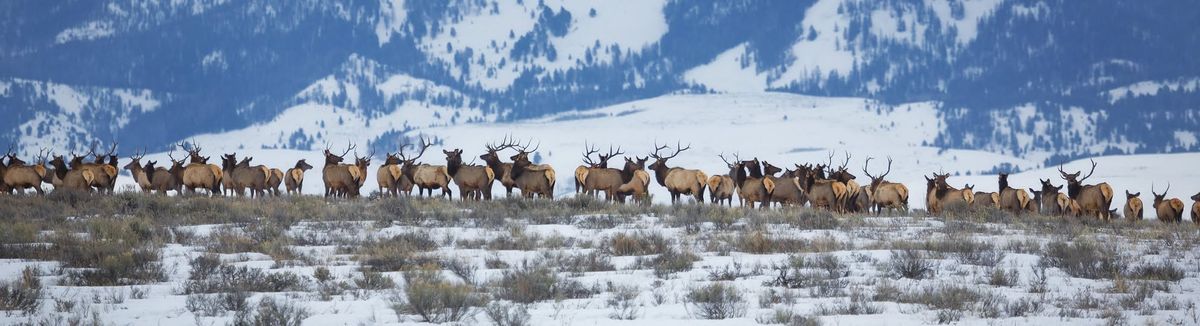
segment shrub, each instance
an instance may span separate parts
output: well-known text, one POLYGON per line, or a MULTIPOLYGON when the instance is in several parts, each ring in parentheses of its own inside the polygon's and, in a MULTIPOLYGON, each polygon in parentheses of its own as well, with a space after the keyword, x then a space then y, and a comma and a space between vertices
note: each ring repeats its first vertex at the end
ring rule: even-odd
POLYGON ((425 233, 404 233, 388 239, 369 242, 363 245, 358 251, 359 259, 364 267, 372 271, 382 272, 387 271, 397 271, 430 263, 436 263, 436 259, 422 255, 422 252, 429 251, 437 248, 436 242, 425 233))
POLYGON ((682 252, 672 248, 667 250, 655 257, 651 258, 640 257, 636 260, 634 265, 640 268, 653 268, 655 277, 664 278, 668 278, 672 273, 690 271, 694 262, 700 260, 700 257, 690 252, 682 252))
POLYGON ((242 311, 248 309, 247 301, 249 294, 242 291, 213 294, 194 294, 188 295, 185 303, 185 307, 194 314, 198 316, 210 317, 217 316, 224 316, 229 311, 242 311))
POLYGON ((464 259, 444 259, 441 264, 456 275, 469 284, 475 284, 475 275, 479 268, 475 265, 464 259))
POLYGON ((867 296, 860 290, 856 290, 851 293, 849 303, 838 303, 831 306, 822 306, 818 308, 817 315, 853 315, 880 314, 883 310, 881 306, 871 302, 867 296))
POLYGON ((90 223, 90 238, 84 239, 69 231, 61 230, 51 239, 51 258, 61 261, 67 269, 67 277, 63 283, 71 285, 96 286, 133 285, 164 281, 166 277, 159 261, 159 251, 154 230, 143 221, 135 219, 128 221, 98 220, 90 223))
POLYGON ((712 283, 712 284, 690 290, 685 296, 685 300, 693 316, 704 319, 720 319, 735 318, 745 316, 747 305, 742 295, 735 286, 729 285, 722 283, 712 283))
POLYGON ((620 320, 634 320, 640 315, 640 304, 636 301, 640 291, 637 286, 614 286, 611 296, 606 301, 608 307, 612 310, 609 315, 610 318, 620 320))
POLYGON ((389 277, 377 272, 364 271, 361 278, 354 279, 354 283, 358 288, 368 290, 378 290, 395 288, 395 282, 389 277))
POLYGON ((931 276, 935 270, 935 264, 925 259, 921 251, 910 249, 905 250, 895 251, 891 251, 890 269, 893 275, 904 278, 917 279, 922 279, 931 276))
POLYGON ((1059 242, 1050 243, 1046 248, 1040 263, 1041 264, 1061 269, 1069 275, 1076 277, 1094 279, 1115 277, 1125 272, 1126 268, 1126 258, 1113 247, 1099 247, 1090 241, 1077 241, 1070 244, 1059 242))
POLYGON ((1172 281, 1178 281, 1182 279, 1186 276, 1186 272, 1179 267, 1174 263, 1170 261, 1163 261, 1158 263, 1151 263, 1140 265, 1132 269, 1129 274, 1130 278, 1145 280, 1172 281))
POLYGON ((617 256, 636 256, 658 254, 662 253, 670 249, 670 244, 668 240, 658 233, 643 232, 640 231, 632 233, 617 233, 602 242, 601 248, 607 253, 617 256))
POLYGON ((533 303, 539 301, 562 298, 568 299, 589 297, 591 293, 587 290, 577 281, 561 278, 548 266, 543 262, 524 262, 518 267, 505 271, 498 280, 494 281, 491 286, 497 298, 508 300, 519 303, 533 303))
POLYGON ((492 323, 498 326, 525 326, 530 324, 531 317, 525 305, 523 304, 515 304, 505 301, 494 301, 487 306, 484 310, 485 314, 492 323))
POLYGON ((954 258, 961 264, 967 264, 981 266, 994 267, 1005 258, 1005 251, 996 248, 991 244, 970 240, 965 241, 954 241, 949 247, 954 258))
POLYGON ((211 257, 200 256, 192 261, 193 270, 191 275, 184 285, 184 291, 189 294, 200 293, 218 293, 243 291, 262 292, 307 291, 309 282, 307 278, 290 272, 265 272, 259 269, 245 266, 234 266, 219 264, 213 267, 211 257))
POLYGON ((432 266, 426 266, 416 270, 405 272, 406 287, 404 291, 405 303, 394 306, 397 313, 414 314, 420 317, 423 322, 439 323, 460 321, 465 317, 472 315, 477 307, 483 306, 484 300, 477 294, 473 293, 474 287, 469 285, 451 283, 442 278, 439 270, 432 266))
POLYGON ((248 307, 239 311, 232 324, 240 326, 249 325, 301 326, 302 321, 310 316, 310 312, 305 308, 287 301, 277 301, 270 297, 264 297, 253 310, 248 307))
POLYGON ((612 263, 609 255, 596 251, 585 254, 579 253, 572 253, 556 255, 552 255, 548 257, 557 266, 563 271, 572 273, 574 275, 579 275, 589 272, 612 271, 616 269, 612 263))
POLYGON ((39 299, 41 296, 43 288, 40 281, 32 268, 27 268, 22 271, 21 279, 11 282, 6 282, 0 283, 0 310, 7 311, 19 310, 26 314, 33 314, 37 312, 40 306, 39 299))

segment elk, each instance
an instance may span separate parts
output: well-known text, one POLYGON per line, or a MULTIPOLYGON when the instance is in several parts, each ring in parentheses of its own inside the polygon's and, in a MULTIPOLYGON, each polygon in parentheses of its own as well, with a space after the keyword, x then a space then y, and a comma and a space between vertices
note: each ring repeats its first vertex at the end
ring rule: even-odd
POLYGON ((244 158, 241 162, 238 162, 235 154, 222 155, 224 177, 222 182, 226 190, 228 190, 240 196, 245 196, 244 190, 249 189, 252 197, 261 197, 264 193, 267 181, 270 177, 270 173, 269 169, 262 165, 254 166, 250 166, 251 157, 244 158))
POLYGON ((367 181, 367 172, 370 164, 370 160, 374 155, 374 150, 372 149, 365 157, 358 157, 358 153, 355 153, 355 164, 348 167, 352 172, 352 175, 355 175, 355 184, 353 187, 352 192, 355 197, 361 194, 361 187, 363 187, 367 181))
POLYGON ((998 177, 998 197, 996 201, 996 206, 1002 210, 1011 212, 1019 215, 1024 211, 1028 210, 1031 204, 1031 200, 1028 193, 1022 189, 1016 189, 1009 186, 1008 179, 1009 174, 1005 173, 1000 173, 998 177))
POLYGON ((870 198, 876 214, 881 214, 884 208, 897 210, 901 212, 908 212, 909 189, 903 184, 890 182, 883 179, 890 173, 892 162, 892 158, 888 156, 888 163, 886 171, 882 174, 877 176, 872 175, 868 172, 869 162, 872 158, 868 157, 863 166, 863 172, 871 181, 867 189, 870 198))
POLYGON ((733 179, 727 174, 709 176, 707 183, 712 203, 719 205, 723 202, 726 202, 731 208, 733 194, 736 189, 733 179))
POLYGON ((636 202, 647 203, 649 199, 648 192, 648 185, 650 181, 650 176, 645 170, 645 163, 649 158, 640 158, 634 159, 626 158, 626 162, 622 172, 623 175, 629 175, 629 181, 622 185, 618 189, 618 198, 620 202, 624 202, 624 197, 631 194, 636 202))
POLYGON ((739 198, 743 207, 748 207, 753 208, 756 202, 760 203, 760 208, 767 208, 770 206, 771 194, 775 188, 774 181, 765 178, 759 166, 757 158, 749 161, 742 161, 735 154, 733 163, 731 163, 722 156, 724 155, 718 155, 727 165, 731 167, 730 174, 738 191, 739 198))
POLYGON ((1200 192, 1190 197, 1194 201, 1190 213, 1190 217, 1194 223, 1200 223, 1200 192))
POLYGON ((531 150, 528 149, 528 144, 521 146, 516 146, 518 153, 510 157, 513 162, 513 166, 511 171, 515 186, 522 190, 522 195, 526 198, 531 198, 536 194, 543 198, 552 199, 556 180, 555 172, 551 166, 547 164, 541 164, 535 165, 529 159, 529 154, 535 152, 540 146, 540 145, 531 150))
POLYGON ((75 191, 90 192, 94 189, 91 186, 96 176, 91 170, 83 169, 69 169, 66 164, 63 156, 55 156, 50 162, 54 172, 45 176, 54 179, 50 182, 54 185, 56 192, 59 189, 75 191))
POLYGON ((3 182, 9 190, 10 194, 14 190, 19 193, 24 193, 25 189, 34 188, 38 195, 45 195, 41 185, 47 175, 47 171, 45 167, 45 154, 43 149, 36 158, 37 163, 30 165, 19 159, 13 154, 9 154, 9 165, 3 176, 3 182))
POLYGON ((1102 219, 1107 220, 1111 218, 1109 207, 1110 207, 1114 193, 1111 187, 1106 183, 1102 183, 1094 185, 1083 185, 1082 183, 1094 173, 1097 163, 1090 159, 1092 165, 1091 170, 1087 176, 1079 178, 1081 171, 1072 174, 1063 171, 1061 164, 1058 170, 1062 179, 1067 181, 1068 194, 1071 200, 1077 201, 1084 215, 1093 216, 1102 219))
POLYGON ((495 174, 493 170, 485 165, 483 166, 463 163, 462 158, 463 151, 459 148, 454 150, 443 150, 447 163, 446 168, 448 174, 460 191, 460 199, 464 200, 469 199, 479 200, 482 195, 482 199, 491 200, 491 187, 495 178, 495 174))
MULTIPOLYGON (((379 190, 381 195, 399 196, 399 183, 403 180, 408 180, 403 176, 401 166, 402 162, 399 156, 393 153, 385 153, 385 159, 383 163, 377 170, 376 177, 379 190)), ((411 190, 411 182, 409 182, 409 190, 411 190)))
POLYGON ((148 174, 151 185, 151 189, 156 191, 161 195, 165 195, 168 190, 173 190, 181 194, 180 189, 183 183, 183 177, 185 169, 185 165, 183 160, 173 158, 174 149, 172 147, 172 151, 168 153, 168 157, 171 162, 171 167, 166 169, 162 168, 155 168, 153 161, 149 162, 144 169, 148 174))
POLYGON ((448 187, 452 178, 445 166, 438 166, 426 164, 417 164, 416 160, 420 158, 427 149, 433 143, 427 143, 423 137, 422 140, 421 148, 416 157, 404 160, 404 164, 402 168, 402 174, 409 178, 418 189, 419 195, 424 195, 426 189, 431 197, 434 189, 442 189, 442 196, 452 199, 452 192, 448 187))
POLYGON ((341 164, 344 160, 345 155, 354 149, 354 145, 348 143, 347 148, 342 154, 338 155, 332 153, 328 147, 324 150, 325 162, 323 167, 322 176, 324 184, 324 196, 328 197, 340 195, 343 189, 351 189, 357 185, 356 177, 352 173, 351 169, 346 165, 341 164))
POLYGON ((1131 193, 1126 189, 1126 194, 1127 200, 1123 210, 1124 216, 1129 219, 1139 220, 1143 219, 1144 213, 1144 205, 1140 198, 1140 193, 1131 193))
MULTIPOLYGON (((498 154, 501 150, 515 146, 515 142, 513 144, 507 135, 500 145, 485 144, 487 152, 479 156, 486 163, 488 167, 492 169, 495 176, 494 180, 499 181, 506 190, 506 195, 511 196, 515 183, 511 175, 512 163, 502 162, 498 154)), ((576 192, 580 192, 582 185, 582 178, 576 178, 576 192)))
POLYGON ((12 150, 11 145, 4 155, 0 156, 0 193, 7 194, 11 192, 10 189, 7 185, 3 180, 8 168, 8 164, 3 160, 10 155, 12 155, 12 150))
POLYGON ((300 194, 303 188, 304 176, 307 171, 314 167, 307 163, 305 159, 299 159, 293 168, 287 170, 284 181, 287 193, 290 194, 300 194))
POLYGON ((703 196, 708 176, 700 170, 686 169, 679 167, 667 167, 668 160, 675 157, 682 152, 690 149, 690 144, 686 147, 681 147, 678 141, 673 154, 664 156, 660 154, 660 151, 669 148, 666 145, 662 146, 655 145, 655 151, 651 156, 656 161, 648 167, 654 171, 657 182, 662 186, 666 188, 671 195, 672 204, 678 202, 681 195, 690 195, 695 197, 697 203, 703 203, 703 196))
POLYGON ((153 173, 153 169, 148 172, 144 168, 140 161, 144 156, 144 152, 142 153, 136 153, 130 158, 132 160, 122 168, 129 171, 143 193, 149 193, 151 190, 150 174, 153 173))
POLYGON ((974 193, 971 185, 967 185, 962 189, 955 188, 949 185, 946 181, 950 174, 934 174, 933 183, 933 191, 930 193, 937 202, 935 206, 937 211, 930 211, 938 214, 945 208, 957 206, 963 208, 969 208, 974 201, 974 193))
POLYGON ((860 212, 864 207, 858 206, 859 201, 858 197, 861 192, 861 187, 855 182, 856 177, 848 172, 847 166, 852 156, 847 151, 845 154, 845 160, 843 164, 836 169, 832 169, 832 158, 834 154, 832 151, 829 156, 830 173, 829 178, 845 184, 847 193, 842 204, 844 212, 860 212))
POLYGON ((846 198, 848 191, 846 184, 835 180, 823 178, 826 166, 818 164, 814 166, 810 165, 803 165, 794 165, 803 177, 801 185, 812 207, 817 208, 821 208, 840 213, 845 213, 845 208, 846 198))
POLYGON ((190 162, 183 170, 182 186, 188 190, 188 193, 195 193, 196 188, 207 189, 212 196, 217 195, 221 190, 223 171, 217 166, 211 164, 207 164, 208 157, 204 157, 200 155, 202 148, 193 143, 190 149, 183 144, 176 145, 189 152, 190 162))
POLYGON ((792 206, 790 205, 803 206, 806 200, 795 171, 791 170, 786 171, 782 171, 782 169, 764 161, 764 177, 771 180, 776 185, 770 196, 772 202, 778 203, 782 206, 792 206), (785 172, 780 176, 775 178, 774 173, 785 172))
POLYGON ((282 183, 284 175, 283 171, 279 169, 275 168, 269 168, 270 177, 268 178, 266 186, 266 190, 270 192, 273 196, 280 196, 281 194, 279 187, 282 183))
POLYGON ((1154 205, 1158 219, 1164 222, 1173 222, 1177 223, 1182 221, 1182 216, 1184 205, 1180 199, 1176 198, 1165 199, 1170 187, 1170 183, 1161 195, 1156 193, 1152 183, 1152 193, 1154 197, 1154 205))
POLYGON ((971 209, 976 210, 987 208, 997 208, 1000 200, 1000 194, 996 192, 990 192, 976 191, 974 194, 975 201, 972 204, 971 209))
MULTIPOLYGON (((588 167, 586 173, 582 174, 583 180, 583 192, 593 196, 597 193, 603 191, 605 195, 605 200, 617 200, 619 187, 629 181, 625 177, 620 170, 606 167, 608 160, 615 156, 624 154, 619 147, 614 151, 611 145, 607 154, 599 154, 599 149, 588 145, 585 141, 586 150, 583 156, 583 161, 588 167), (596 154, 599 160, 598 162, 591 159, 590 154, 596 154)), ((576 181, 580 181, 580 175, 577 170, 576 177, 576 181)), ((632 178, 631 174, 628 178, 632 178)))

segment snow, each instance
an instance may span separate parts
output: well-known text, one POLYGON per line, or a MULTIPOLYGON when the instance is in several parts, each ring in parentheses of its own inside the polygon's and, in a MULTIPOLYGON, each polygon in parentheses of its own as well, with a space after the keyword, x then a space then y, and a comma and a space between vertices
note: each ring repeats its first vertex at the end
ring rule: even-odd
MULTIPOLYGON (((957 0, 961 2, 963 7, 963 15, 962 19, 955 19, 952 13, 950 2, 955 0, 926 0, 926 4, 932 9, 942 23, 943 30, 947 30, 952 25, 957 31, 957 42, 961 45, 965 45, 973 41, 978 34, 978 26, 979 22, 994 11, 999 5, 1003 3, 1003 0, 957 0)), ((1020 6, 1018 3, 1013 6, 1020 6)))
POLYGON ((407 12, 405 8, 403 0, 379 0, 379 4, 382 11, 380 19, 376 24, 376 34, 378 38, 379 45, 381 46, 389 42, 394 34, 400 34, 407 18, 407 12))
POLYGON ((1200 88, 1200 77, 1194 77, 1190 78, 1182 78, 1170 81, 1143 81, 1105 91, 1110 104, 1114 104, 1132 95, 1132 97, 1153 96, 1157 95, 1160 90, 1164 88, 1174 92, 1193 92, 1200 88))
POLYGON ((837 9, 845 0, 819 0, 806 11, 800 26, 806 29, 805 37, 797 41, 791 48, 791 53, 794 59, 776 81, 771 82, 773 87, 781 87, 796 81, 808 78, 819 72, 822 79, 835 72, 843 76, 850 72, 856 60, 856 55, 849 50, 849 45, 842 39, 843 35, 838 31, 849 24, 849 17, 838 14, 837 9), (810 27, 817 32, 816 38, 811 41, 807 31, 810 27))
POLYGON ((92 21, 78 27, 69 28, 60 32, 55 38, 56 44, 62 44, 74 41, 87 41, 106 37, 111 35, 115 32, 111 23, 106 21, 92 21))
POLYGON ((690 83, 704 86, 714 91, 731 93, 742 92, 761 92, 767 90, 767 77, 765 73, 758 72, 753 58, 747 55, 745 42, 722 53, 709 63, 694 68, 684 73, 683 78, 690 83))
POLYGON ((559 37, 551 35, 550 42, 558 53, 554 62, 543 56, 534 58, 526 62, 512 57, 512 49, 517 40, 534 29, 538 19, 539 1, 512 2, 508 1, 493 2, 483 8, 469 8, 460 21, 445 21, 441 33, 421 38, 419 48, 431 57, 449 64, 455 63, 455 57, 471 49, 474 54, 467 67, 468 75, 463 76, 461 70, 455 68, 451 72, 487 89, 498 90, 507 88, 523 73, 535 68, 545 68, 544 74, 575 67, 582 63, 588 50, 593 50, 593 63, 605 63, 612 59, 607 49, 616 44, 623 51, 636 52, 658 40, 668 29, 662 13, 665 0, 572 1, 552 0, 543 3, 554 12, 565 9, 571 12, 572 19, 571 26, 566 35, 559 37), (588 14, 593 8, 598 13, 594 18, 588 14), (593 48, 598 42, 600 49, 593 48))

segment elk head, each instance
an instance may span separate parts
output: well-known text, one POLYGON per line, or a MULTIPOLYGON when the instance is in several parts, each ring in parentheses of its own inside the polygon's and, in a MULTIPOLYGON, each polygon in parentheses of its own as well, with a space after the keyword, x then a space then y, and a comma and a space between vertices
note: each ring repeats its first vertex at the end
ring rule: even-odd
POLYGON ((1080 178, 1081 170, 1074 173, 1068 173, 1064 171, 1061 164, 1058 169, 1061 178, 1067 181, 1068 193, 1070 197, 1074 198, 1082 187, 1082 182, 1089 178, 1094 173, 1097 163, 1090 159, 1091 165, 1092 165, 1089 174, 1080 178))
POLYGON ((1127 199, 1128 200, 1136 198, 1140 196, 1140 192, 1136 193, 1130 193, 1127 189, 1126 192, 1125 190, 1127 199))
POLYGON ((583 163, 587 165, 591 168, 608 168, 608 161, 613 157, 624 154, 619 147, 614 151, 611 145, 607 153, 608 154, 599 154, 599 149, 593 145, 589 145, 585 140, 585 152, 583 155, 583 163), (590 156, 594 154, 597 154, 598 161, 593 161, 590 156))
POLYGON ((498 153, 502 150, 516 146, 507 134, 499 145, 494 145, 490 143, 486 144, 486 153, 479 156, 479 158, 483 160, 494 169, 499 169, 501 162, 498 153))
MULTIPOLYGON (((54 155, 52 160, 48 163, 54 168, 55 175, 61 179, 66 177, 68 170, 64 157, 58 155, 54 155)), ((47 176, 51 176, 48 173, 47 176)))
POLYGON ((890 156, 886 159, 888 160, 887 168, 885 172, 880 175, 876 176, 871 175, 868 171, 869 161, 874 158, 868 157, 864 163, 862 170, 866 176, 871 179, 870 189, 874 189, 882 183, 884 179, 890 172, 893 160, 890 156))
POLYGON ((690 149, 690 144, 683 148, 678 141, 673 153, 669 155, 663 155, 659 152, 669 147, 667 145, 659 146, 655 142, 655 151, 649 156, 655 159, 655 162, 648 167, 651 169, 657 171, 661 169, 668 169, 666 165, 669 159, 673 158, 683 151, 690 149))
POLYGON ((299 169, 302 171, 306 171, 313 168, 313 166, 312 166, 306 162, 306 159, 302 159, 298 161, 294 167, 295 168, 299 169))
POLYGON ((237 162, 235 154, 227 154, 221 155, 222 163, 222 170, 231 170, 237 166, 237 162))
POLYGON ((769 162, 763 161, 764 169, 763 171, 765 176, 774 176, 775 174, 783 171, 782 169, 771 164, 769 162))
POLYGON ((998 189, 999 191, 1003 191, 1008 188, 1009 188, 1008 178, 1009 174, 1007 173, 999 173, 998 176, 998 189))
POLYGON ((396 165, 401 164, 401 162, 399 158, 396 154, 392 153, 385 153, 385 160, 383 164, 386 165, 396 165))
POLYGON ((141 168, 140 160, 144 157, 145 153, 143 151, 139 153, 135 153, 131 158, 130 156, 131 162, 121 168, 128 170, 132 172, 137 168, 141 168))
POLYGON ((537 151, 538 148, 540 148, 540 143, 533 148, 532 150, 528 149, 528 145, 530 145, 531 141, 523 145, 518 145, 513 147, 519 152, 509 158, 514 161, 514 170, 519 166, 523 168, 524 167, 532 164, 528 156, 532 153, 537 151))
POLYGON ((1194 201, 1200 201, 1200 192, 1197 193, 1189 198, 1193 200, 1194 201))
POLYGON ((355 148, 355 145, 348 142, 348 147, 343 153, 339 155, 333 154, 328 146, 326 148, 324 151, 325 161, 325 165, 327 166, 339 164, 343 162, 346 155, 355 148))
POLYGON ((195 163, 206 164, 210 157, 201 156, 200 154, 203 149, 193 142, 189 145, 186 143, 177 144, 180 148, 188 152, 188 155, 190 159, 190 163, 195 163))
POLYGON ((741 161, 742 164, 749 173, 749 177, 758 178, 763 178, 763 170, 762 172, 760 161, 756 157, 751 160, 747 160, 741 161))
POLYGON ((725 163, 729 169, 729 175, 734 181, 735 187, 741 187, 741 185, 746 178, 746 174, 744 169, 744 165, 736 153, 732 162, 724 157, 722 153, 717 156, 722 159, 725 163))
POLYGON ((1044 179, 1046 180, 1038 179, 1042 185, 1042 189, 1041 193, 1045 196, 1053 196, 1059 193, 1063 186, 1055 186, 1051 183, 1050 179, 1044 179))
POLYGON ((1168 192, 1170 187, 1170 183, 1168 183, 1168 185, 1164 192, 1160 194, 1156 193, 1154 184, 1152 182, 1152 193, 1154 197, 1154 204, 1156 207, 1165 200, 1165 198, 1168 192))
MULTIPOLYGON (((847 167, 852 155, 845 151, 845 160, 842 165, 835 169, 831 169, 829 177, 832 179, 842 182, 846 182, 857 178, 853 174, 849 173, 847 167)), ((830 159, 833 157, 831 152, 830 159)))
POLYGON ((417 164, 416 162, 432 144, 428 142, 422 137, 420 139, 421 143, 421 147, 416 156, 412 157, 407 156, 404 151, 405 148, 412 145, 407 143, 401 144, 398 155, 402 163, 401 169, 403 174, 411 179, 413 173, 417 164))

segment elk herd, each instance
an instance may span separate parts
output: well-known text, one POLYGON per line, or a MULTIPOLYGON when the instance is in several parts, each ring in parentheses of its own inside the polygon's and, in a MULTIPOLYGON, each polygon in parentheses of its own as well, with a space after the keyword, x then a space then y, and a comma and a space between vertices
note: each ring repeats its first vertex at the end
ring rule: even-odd
MULTIPOLYGON (((609 161, 626 153, 619 147, 601 153, 599 146, 586 143, 581 164, 574 171, 575 194, 586 196, 602 196, 606 200, 625 203, 631 196, 635 202, 647 203, 652 182, 666 190, 673 205, 691 197, 697 203, 705 203, 706 192, 711 204, 733 206, 735 194, 742 207, 767 208, 774 206, 809 206, 838 213, 863 213, 908 212, 910 191, 906 185, 885 179, 892 172, 892 159, 888 157, 886 167, 872 174, 870 156, 862 163, 863 183, 849 170, 850 153, 835 167, 832 152, 824 163, 778 165, 755 158, 744 160, 737 155, 718 155, 728 169, 726 174, 708 175, 702 170, 669 165, 669 161, 690 149, 690 145, 656 145, 646 156, 625 156, 621 168, 609 167, 609 161)), ((253 157, 238 157, 237 153, 221 154, 220 165, 209 163, 210 156, 202 156, 202 148, 193 143, 176 143, 168 154, 169 162, 143 161, 145 153, 133 153, 126 165, 119 167, 115 143, 104 153, 97 152, 95 144, 83 155, 60 156, 41 150, 31 163, 21 159, 10 148, 0 159, 0 194, 25 193, 29 188, 44 195, 43 184, 51 184, 52 189, 113 194, 120 171, 126 170, 143 193, 205 194, 212 196, 280 196, 280 184, 289 195, 301 195, 306 173, 315 167, 302 158, 286 171, 253 163, 253 157), (175 148, 188 153, 176 159, 175 148)), ((499 183, 510 197, 516 188, 524 198, 554 198, 556 179, 554 167, 530 161, 539 148, 506 137, 498 144, 487 143, 478 163, 464 161, 464 149, 443 149, 445 164, 418 162, 433 144, 422 137, 418 146, 402 143, 396 152, 387 152, 375 174, 380 196, 410 195, 415 186, 418 196, 453 197, 452 183, 461 200, 491 200, 493 185, 499 183), (505 162, 501 154, 507 150, 515 152, 505 162)), ((974 210, 992 208, 1016 214, 1038 214, 1111 220, 1119 211, 1111 206, 1115 190, 1107 183, 1085 184, 1098 166, 1094 160, 1087 176, 1058 169, 1062 184, 1055 185, 1051 179, 1040 179, 1039 188, 1013 187, 1005 173, 998 174, 996 192, 975 191, 976 185, 964 184, 960 189, 947 183, 950 175, 935 173, 926 177, 926 211, 937 216, 949 210, 974 210)), ((360 157, 351 143, 339 155, 326 147, 321 175, 326 197, 361 197, 374 151, 360 157), (353 151, 353 161, 345 158, 353 151)), ((1185 203, 1178 198, 1168 198, 1169 183, 1160 195, 1152 184, 1153 208, 1160 221, 1181 222, 1185 203)), ((1142 220, 1146 208, 1138 193, 1125 191, 1126 204, 1120 212, 1127 219, 1142 220)), ((1191 196, 1190 217, 1200 222, 1200 193, 1191 196)))

